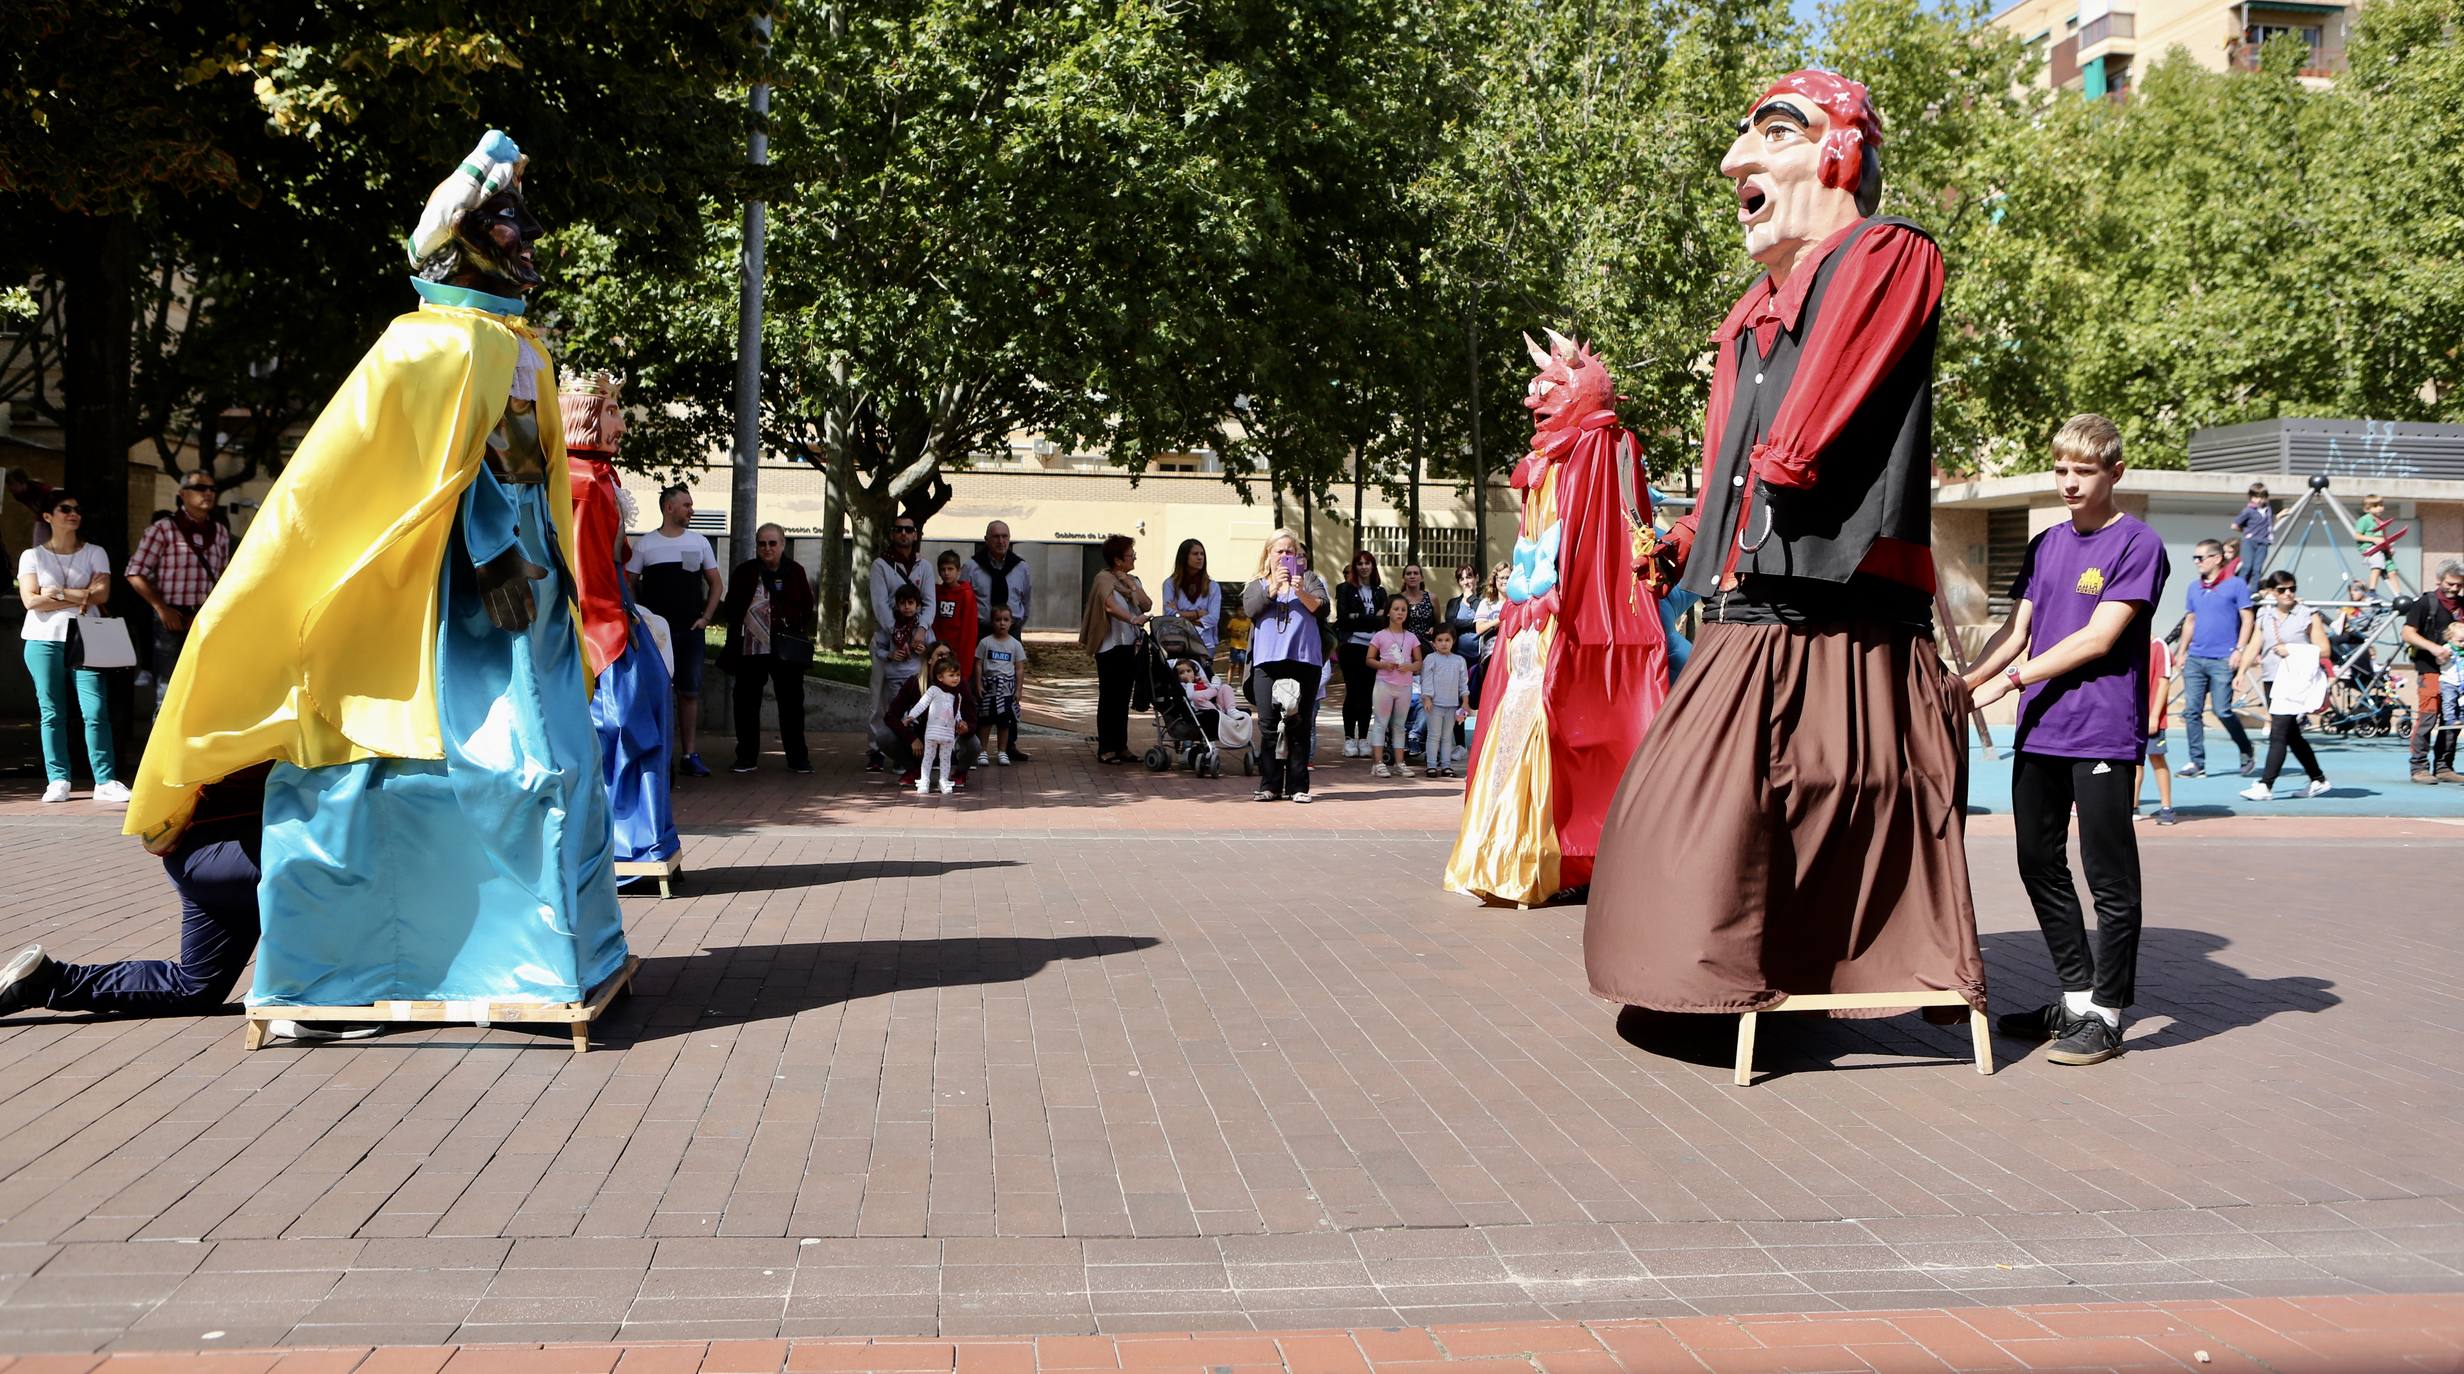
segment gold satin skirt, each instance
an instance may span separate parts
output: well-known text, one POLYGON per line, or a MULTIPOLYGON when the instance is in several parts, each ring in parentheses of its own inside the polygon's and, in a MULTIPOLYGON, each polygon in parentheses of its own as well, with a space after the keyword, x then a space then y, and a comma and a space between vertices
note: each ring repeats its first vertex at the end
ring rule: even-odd
POLYGON ((1495 712, 1479 733, 1480 753, 1473 759, 1459 834, 1444 873, 1445 888, 1497 905, 1538 905, 1558 892, 1561 857, 1551 803, 1551 761, 1547 709, 1542 690, 1546 664, 1557 627, 1553 618, 1518 632, 1502 649, 1508 673, 1504 684, 1488 683, 1486 711, 1495 712))

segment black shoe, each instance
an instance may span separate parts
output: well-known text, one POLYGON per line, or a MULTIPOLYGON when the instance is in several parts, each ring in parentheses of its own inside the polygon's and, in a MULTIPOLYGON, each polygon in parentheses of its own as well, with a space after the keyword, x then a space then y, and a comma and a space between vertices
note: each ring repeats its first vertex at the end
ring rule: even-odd
POLYGON ((1014 747, 1007 751, 1012 764, 1022 764, 1030 761, 1031 756, 1023 750, 1014 747))
POLYGON ((865 766, 867 772, 879 772, 884 771, 886 763, 885 755, 880 750, 872 750, 867 753, 865 766))
POLYGON ((2035 1042, 2053 1040, 2067 1033, 2072 1016, 2061 1001, 2026 1012, 2005 1014, 1995 1019, 1995 1033, 2007 1038, 2035 1042))
POLYGON ((2122 1052, 2121 1034, 2118 1026, 2093 1013, 2073 1018, 2063 1034, 2046 1053, 2048 1062, 2067 1065, 2092 1065, 2114 1057, 2122 1052))
POLYGON ((808 775, 812 773, 813 769, 809 761, 799 761, 790 762, 788 766, 790 773, 808 775))
POLYGON ((39 944, 25 948, 0 968, 0 1017, 26 1008, 45 1005, 55 976, 55 967, 39 944))

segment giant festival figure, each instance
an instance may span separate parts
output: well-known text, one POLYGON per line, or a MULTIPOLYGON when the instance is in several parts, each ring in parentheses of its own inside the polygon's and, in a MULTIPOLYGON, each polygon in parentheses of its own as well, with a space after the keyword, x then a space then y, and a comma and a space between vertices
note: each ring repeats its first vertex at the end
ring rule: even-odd
POLYGON ((1447 888, 1499 904, 1534 905, 1590 880, 1611 792, 1667 692, 1666 638, 1654 591, 1636 571, 1655 569, 1651 500, 1638 445, 1616 420, 1614 385, 1600 359, 1573 341, 1551 331, 1548 350, 1526 340, 1539 371, 1524 402, 1538 417, 1531 450, 1511 478, 1523 500, 1518 539, 1498 632, 1503 675, 1491 670, 1477 724, 1461 830, 1444 874, 1447 888))
POLYGON ((574 573, 584 649, 595 683, 591 707, 610 804, 616 863, 647 864, 674 858, 680 847, 674 824, 669 769, 673 724, 671 672, 659 640, 665 623, 634 605, 624 573, 627 529, 634 525, 634 504, 615 476, 614 459, 625 428, 619 381, 604 371, 569 376, 559 393, 574 513, 577 552, 574 573))
POLYGON ((1748 255, 1765 269, 1716 332, 1700 507, 1665 540, 1662 565, 1706 601, 1692 659, 1622 779, 1608 815, 1586 915, 1585 956, 1592 990, 1611 1001, 1672 1012, 1767 1010, 1791 994, 1955 992, 1981 1010, 1985 994, 1962 833, 1967 772, 1959 722, 1968 697, 1936 651, 1930 526, 1931 386, 1943 267, 1934 241, 1906 221, 1874 217, 1882 186, 1880 117, 1862 85, 1823 71, 1797 71, 1756 99, 1719 168, 1735 184, 1748 255))
POLYGON ((260 892, 263 932, 250 1006, 355 1007, 385 999, 571 1002, 622 969, 626 956, 610 860, 610 825, 574 608, 572 512, 553 367, 522 315, 539 278, 530 246, 540 227, 523 202, 524 157, 510 138, 494 130, 430 198, 407 244, 422 305, 392 322, 309 430, 194 628, 145 756, 126 827, 158 852, 175 844, 205 785, 267 761, 260 892))

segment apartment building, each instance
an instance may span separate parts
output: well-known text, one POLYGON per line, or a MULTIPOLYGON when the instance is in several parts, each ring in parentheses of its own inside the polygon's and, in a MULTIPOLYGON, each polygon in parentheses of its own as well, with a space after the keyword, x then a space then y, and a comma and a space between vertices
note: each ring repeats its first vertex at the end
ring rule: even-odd
POLYGON ((2300 74, 2306 83, 2325 84, 2342 72, 2353 4, 2238 0, 2018 0, 1995 15, 1995 22, 2039 45, 2046 59, 2042 78, 2052 89, 2076 91, 2091 98, 2125 98, 2140 71, 2178 46, 2212 70, 2254 69, 2261 46, 2280 35, 2300 38, 2310 51, 2300 74))

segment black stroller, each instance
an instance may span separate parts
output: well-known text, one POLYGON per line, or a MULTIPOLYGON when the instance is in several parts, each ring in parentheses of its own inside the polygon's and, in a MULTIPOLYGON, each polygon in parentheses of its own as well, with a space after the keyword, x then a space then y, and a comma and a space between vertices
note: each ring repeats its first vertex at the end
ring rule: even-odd
POLYGON ((1139 636, 1140 668, 1156 722, 1156 742, 1142 757, 1151 772, 1166 772, 1179 763, 1201 777, 1221 777, 1225 753, 1238 751, 1243 775, 1254 773, 1256 765, 1245 734, 1228 739, 1225 713, 1200 707, 1181 689, 1177 664, 1184 658, 1207 664, 1212 655, 1190 624, 1177 616, 1155 616, 1139 636))

